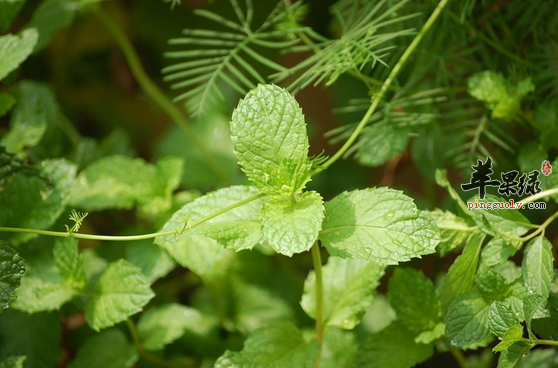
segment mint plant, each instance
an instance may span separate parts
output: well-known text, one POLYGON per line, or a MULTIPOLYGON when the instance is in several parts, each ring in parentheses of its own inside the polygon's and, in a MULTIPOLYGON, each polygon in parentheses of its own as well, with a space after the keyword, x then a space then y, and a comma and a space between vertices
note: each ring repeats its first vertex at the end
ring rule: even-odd
MULTIPOLYGON (((504 368, 555 367, 558 363, 556 274, 553 245, 558 187, 555 39, 557 32, 555 1, 544 2, 539 9, 519 0, 506 3, 431 1, 424 2, 339 0, 330 7, 332 38, 304 24, 314 9, 302 1, 244 2, 219 0, 224 7, 195 10, 206 22, 170 39, 166 56, 174 63, 163 68, 164 80, 179 92, 173 103, 141 61, 122 14, 128 5, 139 15, 138 30, 152 23, 157 10, 165 12, 160 34, 176 22, 172 12, 185 12, 180 2, 127 4, 115 2, 47 0, 38 4, 21 1, 0 2, 0 61, 0 367, 327 367, 406 368, 415 367, 504 368), (119 121, 135 121, 130 133, 120 128, 99 136, 85 134, 78 117, 95 94, 83 86, 93 63, 76 61, 88 54, 72 49, 72 37, 80 39, 78 50, 97 44, 82 34, 110 35, 118 47, 119 71, 134 80, 142 94, 124 99, 141 113, 115 109, 116 94, 96 84, 109 107, 87 111, 99 127, 119 121), (319 127, 299 104, 299 92, 317 86, 332 88, 348 121, 326 134, 338 148, 315 149, 311 133, 319 127), (132 140, 141 135, 143 115, 152 116, 151 107, 165 113, 175 125, 165 130, 152 152, 132 140), (412 159, 424 191, 396 179, 412 159), (381 181, 359 182, 358 173, 380 165, 384 170, 381 181), (52 77, 38 76, 33 70, 42 63, 52 66, 52 77), (299 63, 282 63, 281 55, 301 55, 299 63), (348 156, 354 156, 360 166, 346 170, 348 156)), ((160 35, 144 30, 153 40, 160 35)))

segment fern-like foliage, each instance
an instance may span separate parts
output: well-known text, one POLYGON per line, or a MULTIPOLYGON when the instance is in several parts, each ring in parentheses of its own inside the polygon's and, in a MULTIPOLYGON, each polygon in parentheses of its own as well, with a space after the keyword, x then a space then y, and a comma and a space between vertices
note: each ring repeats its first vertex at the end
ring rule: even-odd
POLYGON ((312 51, 314 54, 295 66, 287 70, 280 71, 271 76, 275 81, 283 81, 294 75, 298 75, 287 88, 293 93, 311 84, 316 85, 324 82, 329 85, 335 82, 340 75, 349 72, 360 74, 364 72, 366 68, 372 68, 379 63, 388 66, 383 60, 394 46, 390 42, 399 37, 414 34, 412 29, 393 30, 388 28, 415 16, 416 14, 398 16, 397 13, 408 0, 401 1, 395 4, 387 0, 377 2, 358 0, 354 1, 341 1, 335 4, 331 10, 338 22, 341 30, 341 36, 337 39, 329 39, 311 31, 306 31, 305 45, 292 47, 288 52, 312 51))
POLYGON ((297 11, 302 3, 296 3, 287 7, 281 1, 258 28, 252 29, 253 13, 252 0, 246 0, 244 11, 237 0, 229 0, 239 21, 234 22, 215 13, 205 10, 196 10, 195 13, 227 28, 229 32, 200 29, 183 29, 184 37, 169 40, 169 44, 187 46, 188 50, 165 53, 165 57, 186 60, 163 69, 166 81, 173 81, 172 89, 187 89, 187 91, 176 97, 175 101, 187 100, 190 112, 194 115, 199 115, 219 99, 225 99, 221 89, 225 84, 243 96, 258 84, 268 82, 257 69, 258 63, 276 72, 284 72, 286 68, 259 53, 258 48, 283 49, 294 45, 298 40, 294 39, 286 40, 288 35, 304 30, 304 28, 278 28, 277 26, 285 17, 297 11))

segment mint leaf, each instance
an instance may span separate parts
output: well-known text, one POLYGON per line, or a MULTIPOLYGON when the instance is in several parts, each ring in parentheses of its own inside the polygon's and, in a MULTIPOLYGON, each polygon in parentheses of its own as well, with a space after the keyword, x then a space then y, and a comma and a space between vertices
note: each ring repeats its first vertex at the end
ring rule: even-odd
POLYGON ((358 149, 356 156, 358 160, 361 164, 374 167, 382 165, 395 156, 404 152, 410 137, 408 131, 396 128, 393 123, 385 120, 364 128, 359 138, 358 149))
POLYGON ((0 80, 4 79, 9 73, 17 68, 32 52, 38 38, 38 32, 34 29, 28 29, 21 32, 20 36, 9 34, 0 36, 0 80))
POLYGON ((453 299, 458 296, 465 293, 473 287, 477 271, 479 257, 483 240, 486 234, 480 233, 474 233, 468 240, 461 255, 457 257, 453 264, 451 265, 442 285, 440 292, 440 298, 442 313, 445 315, 453 299))
POLYGON ((496 335, 497 337, 502 338, 506 332, 513 326, 519 324, 519 319, 515 316, 514 312, 502 303, 497 301, 491 304, 489 313, 488 314, 488 319, 489 327, 492 333, 496 335))
POLYGON ((433 344, 420 344, 415 342, 413 333, 406 329, 405 326, 396 322, 387 327, 379 332, 369 336, 360 346, 356 355, 354 367, 365 368, 410 368, 420 363, 425 361, 433 355, 434 351, 433 344))
POLYGON ((440 242, 439 247, 441 255, 443 256, 448 252, 456 248, 463 243, 472 231, 476 231, 474 227, 469 227, 463 218, 459 217, 451 212, 438 209, 433 210, 435 211, 426 211, 434 220, 440 231, 440 242))
POLYGON ((509 286, 506 278, 493 268, 481 264, 476 277, 475 284, 483 296, 487 301, 499 300, 507 295, 509 290, 509 286))
POLYGON ((429 279, 420 271, 409 268, 396 268, 389 281, 387 296, 393 309, 396 311, 398 321, 405 325, 409 330, 415 333, 431 330, 441 322, 441 316, 439 298, 436 288, 430 279, 429 279))
POLYGON ((501 238, 492 238, 483 248, 481 254, 481 264, 488 266, 495 266, 503 263, 517 252, 518 248, 513 246, 501 238))
POLYGON ((158 237, 156 243, 167 248, 178 240, 185 240, 195 236, 203 236, 214 239, 223 245, 236 250, 250 249, 262 241, 262 236, 259 217, 261 208, 266 199, 260 198, 234 208, 191 228, 189 226, 223 209, 260 194, 256 188, 248 186, 234 186, 209 193, 185 205, 170 218, 161 231, 176 231, 178 235, 170 235, 158 237))
POLYGON ((137 330, 143 347, 147 350, 160 350, 166 345, 181 337, 187 329, 193 329, 197 325, 201 323, 204 317, 201 313, 194 309, 175 303, 160 306, 150 309, 143 313, 137 325, 137 330))
POLYGON ((263 235, 271 247, 279 253, 290 257, 295 253, 299 253, 309 250, 317 239, 321 226, 324 215, 324 210, 322 198, 318 193, 312 191, 304 193, 293 203, 283 198, 274 198, 264 204, 261 210, 260 215, 262 230, 263 235))
POLYGON ((373 188, 348 192, 344 192, 325 204, 326 215, 319 237, 331 255, 347 258, 358 258, 373 261, 380 264, 397 264, 425 254, 433 253, 439 240, 438 230, 433 220, 424 212, 417 209, 412 199, 395 190, 387 188, 373 188))
POLYGON ((7 246, 4 242, 0 241, 0 313, 1 315, 4 309, 8 308, 10 301, 15 298, 15 292, 20 286, 21 280, 25 272, 24 260, 19 256, 15 250, 7 246))
POLYGON ((496 352, 501 351, 509 348, 514 344, 525 340, 523 337, 523 325, 517 324, 508 329, 503 336, 501 342, 492 349, 496 352))
POLYGON ((70 194, 70 203, 87 211, 95 211, 112 208, 129 209, 137 205, 142 212, 152 215, 157 215, 171 208, 172 202, 172 193, 177 186, 181 175, 182 163, 181 159, 169 157, 159 160, 156 165, 150 164, 139 158, 134 159, 119 155, 115 155, 100 159, 89 166, 79 174, 70 194))
POLYGON ((291 323, 278 323, 266 328, 258 330, 249 335, 244 344, 244 348, 239 352, 232 352, 228 350, 216 361, 214 368, 255 367, 292 368, 292 367, 311 368, 315 366, 319 351, 318 342, 315 338, 308 342, 304 341, 302 337, 302 333, 291 323))
POLYGON ((40 4, 33 14, 31 20, 27 23, 26 28, 36 28, 39 34, 39 38, 35 46, 34 53, 38 52, 48 44, 53 36, 61 29, 69 25, 72 21, 76 12, 79 8, 80 2, 75 2, 67 0, 46 0, 40 4))
POLYGON ((485 102, 488 108, 492 110, 492 117, 510 121, 520 110, 521 99, 530 92, 534 91, 535 87, 529 78, 524 79, 516 85, 512 85, 502 74, 491 71, 484 71, 475 74, 468 79, 468 91, 472 96, 481 101, 485 102))
POLYGON ((534 294, 526 297, 523 301, 523 309, 524 317, 529 335, 530 339, 534 339, 535 337, 532 331, 531 322, 538 310, 544 308, 548 299, 538 294, 534 294))
POLYGON ((140 268, 142 273, 151 284, 158 279, 167 275, 171 270, 175 268, 176 264, 172 258, 165 249, 156 245, 150 240, 136 241, 128 244, 126 250, 126 260, 140 268))
POLYGON ((521 341, 515 343, 508 348, 501 352, 500 356, 498 360, 498 364, 497 368, 517 368, 523 357, 528 354, 532 346, 526 342, 521 341))
POLYGON ((65 284, 74 289, 80 290, 85 288, 86 284, 86 278, 82 260, 79 255, 77 241, 73 238, 63 238, 56 240, 54 248, 54 262, 59 273, 62 277, 65 284))
MULTIPOLYGON (((330 257, 327 264, 322 268, 323 290, 325 297, 323 301, 324 323, 329 326, 335 326, 347 329, 353 329, 359 322, 367 307, 371 305, 380 279, 384 273, 385 267, 372 262, 362 260, 344 259, 336 257, 330 257)), ((301 305, 305 312, 311 317, 315 317, 316 298, 315 291, 315 272, 311 270, 305 282, 301 305)))
POLYGON ((12 309, 8 309, 0 317, 0 361, 12 356, 26 356, 25 367, 40 368, 50 368, 55 367, 60 360, 61 354, 61 343, 62 331, 59 316, 55 313, 36 313, 30 314, 17 311, 12 309))
POLYGON ((0 368, 23 368, 23 364, 26 359, 26 356, 12 356, 7 359, 1 362, 0 363, 0 368))
POLYGON ((355 336, 352 332, 332 326, 330 326, 326 331, 322 345, 319 368, 328 368, 351 367, 353 366, 353 361, 355 357, 357 349, 357 345, 355 340, 355 336))
POLYGON ((490 307, 477 289, 470 289, 467 293, 455 297, 450 305, 445 318, 446 328, 446 335, 450 340, 450 344, 457 347, 474 349, 479 346, 484 346, 490 341, 491 335, 491 331, 489 327, 488 318, 490 307))
POLYGON ((124 333, 117 329, 109 329, 93 335, 86 340, 80 347, 77 352, 75 359, 68 365, 68 368, 96 368, 100 367, 107 368, 128 368, 133 366, 139 357, 137 347, 128 341, 124 333))
POLYGON ((231 135, 235 153, 243 170, 258 189, 271 196, 286 197, 290 199, 297 193, 301 192, 310 178, 311 165, 308 155, 309 146, 304 119, 301 108, 289 92, 275 85, 260 85, 248 93, 233 112, 231 124, 231 135))
POLYGON ((8 111, 15 105, 16 101, 16 99, 11 95, 7 93, 0 92, 0 117, 1 117, 5 116, 8 111))
POLYGON ((538 294, 546 298, 550 295, 550 285, 553 279, 553 261, 552 244, 543 236, 539 236, 530 241, 524 250, 524 256, 522 264, 522 272, 525 285, 530 294, 538 294))
POLYGON ((154 295, 143 275, 141 273, 139 268, 122 259, 109 264, 95 284, 95 293, 92 299, 88 304, 85 311, 85 317, 89 325, 96 331, 108 327, 125 320, 130 316, 140 311, 154 295))
POLYGON ((526 368, 530 367, 543 368, 553 368, 558 366, 558 355, 555 349, 537 349, 530 351, 528 355, 523 358, 522 362, 523 364, 519 367, 526 368))
POLYGON ((68 286, 63 284, 61 279, 57 282, 49 281, 29 274, 23 277, 17 299, 12 304, 13 308, 30 313, 35 313, 43 311, 59 310, 65 303, 69 301, 78 294, 75 290, 68 286))
POLYGON ((0 33, 5 32, 11 24, 14 19, 22 6, 25 2, 25 0, 14 0, 10 1, 4 1, 0 2, 0 33))

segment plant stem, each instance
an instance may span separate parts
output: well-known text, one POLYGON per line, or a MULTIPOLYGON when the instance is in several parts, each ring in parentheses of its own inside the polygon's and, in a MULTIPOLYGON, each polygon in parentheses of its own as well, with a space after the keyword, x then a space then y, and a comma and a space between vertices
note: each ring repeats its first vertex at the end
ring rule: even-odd
POLYGON ((558 194, 558 188, 552 188, 554 189, 549 189, 528 197, 522 200, 523 205, 524 204, 528 204, 529 203, 545 197, 553 195, 558 194))
POLYGON ((311 249, 313 264, 315 275, 315 297, 316 303, 315 332, 317 337, 321 344, 323 337, 323 332, 324 328, 323 323, 323 297, 324 299, 323 290, 322 265, 321 255, 319 247, 318 242, 315 242, 311 249))
POLYGON ((558 212, 555 212, 554 214, 547 219, 544 223, 540 225, 538 229, 532 233, 524 237, 520 237, 519 239, 525 242, 533 238, 538 235, 538 234, 543 233, 546 228, 552 221, 558 217, 558 212))
POLYGON ((134 77, 145 93, 163 110, 170 116, 173 121, 179 125, 198 150, 211 170, 213 171, 215 175, 226 183, 230 183, 230 179, 221 166, 210 153, 192 128, 189 121, 182 111, 173 104, 149 77, 143 67, 136 52, 131 43, 122 30, 103 12, 101 8, 97 6, 92 6, 93 11, 115 39, 119 46, 127 62, 134 77))
POLYGON ((467 361, 464 355, 461 350, 451 347, 449 349, 450 352, 457 362, 460 368, 469 368, 468 362, 467 361))
POLYGON ((345 154, 347 150, 351 147, 366 125, 385 95, 390 86, 420 42, 428 32, 449 0, 441 0, 431 15, 425 23, 420 31, 405 51, 396 64, 383 84, 379 91, 374 97, 371 105, 353 133, 341 148, 328 160, 321 166, 316 168, 312 173, 312 175, 316 175, 327 168, 345 154))

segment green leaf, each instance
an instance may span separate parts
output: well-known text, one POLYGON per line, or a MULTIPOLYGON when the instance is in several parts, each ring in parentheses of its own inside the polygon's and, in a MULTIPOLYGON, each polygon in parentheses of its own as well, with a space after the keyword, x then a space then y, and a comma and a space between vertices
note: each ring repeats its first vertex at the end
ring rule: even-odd
POLYGON ((384 120, 365 128, 359 137, 358 150, 356 157, 361 164, 374 167, 382 165, 391 159, 395 156, 404 152, 407 146, 409 139, 409 133, 408 131, 395 128, 393 123, 384 120))
POLYGON ((534 339, 535 337, 532 331, 531 322, 538 310, 545 307, 547 300, 547 298, 537 294, 533 294, 526 297, 523 301, 523 309, 524 317, 529 335, 530 339, 534 339))
POLYGON ((22 31, 20 36, 9 34, 0 36, 0 80, 4 79, 7 75, 18 67, 32 52, 38 38, 37 30, 33 29, 28 29, 23 31, 22 31))
POLYGON ((558 366, 558 352, 554 349, 536 349, 529 352, 529 354, 522 359, 522 365, 519 367, 526 368, 534 367, 539 368, 553 368, 558 366))
POLYGON ((475 289, 471 289, 470 291, 462 295, 455 297, 448 309, 445 320, 446 326, 446 335, 450 340, 450 345, 465 348, 475 348, 479 346, 483 346, 490 341, 491 335, 491 331, 489 327, 488 318, 490 307, 479 292, 475 289))
POLYGON ((285 90, 274 85, 260 85, 248 93, 244 99, 240 101, 232 116, 231 127, 231 134, 234 150, 242 169, 257 188, 271 196, 286 197, 290 199, 302 190, 310 179, 311 164, 308 155, 309 146, 304 119, 301 108, 293 97, 285 90))
POLYGON ((422 272, 409 268, 396 268, 389 281, 387 295, 393 308, 396 312, 398 321, 405 325, 409 330, 415 333, 432 330, 441 320, 440 304, 437 290, 432 281, 425 276, 422 272))
POLYGON ((480 233, 474 233, 468 240, 461 255, 459 255, 449 269, 448 273, 445 278, 440 291, 440 298, 442 314, 446 314, 448 309, 454 298, 465 293, 473 287, 477 271, 479 257, 483 240, 486 234, 480 233))
POLYGON ((305 193, 293 203, 283 198, 274 198, 263 205, 260 215, 262 231, 265 238, 271 247, 279 253, 290 257, 295 253, 299 253, 309 250, 317 239, 321 226, 324 215, 324 210, 322 198, 318 193, 312 191, 305 193))
POLYGON ((440 236, 441 240, 439 246, 442 257, 448 252, 456 248, 464 242, 471 232, 477 230, 473 227, 469 227, 463 218, 457 216, 451 212, 438 209, 433 210, 435 211, 426 211, 434 220, 440 231, 440 236))
POLYGON ((502 341, 492 349, 496 352, 501 351, 509 348, 514 344, 525 340, 523 337, 523 325, 517 324, 508 329, 503 336, 502 341))
POLYGON ((1 362, 0 363, 0 368, 23 368, 23 364, 26 359, 26 356, 12 356, 7 359, 1 362))
POLYGON ((140 311, 154 295, 147 281, 141 273, 139 268, 122 259, 109 264, 95 284, 95 293, 92 299, 88 304, 85 311, 85 317, 89 325, 96 331, 108 327, 125 320, 130 316, 140 311))
MULTIPOLYGON (((323 290, 325 297, 323 301, 323 309, 324 323, 329 326, 335 326, 347 329, 353 329, 360 321, 367 307, 371 305, 380 279, 384 273, 385 267, 372 262, 362 260, 344 259, 336 257, 330 257, 327 264, 322 268, 323 290)), ((314 318, 316 313, 315 272, 311 271, 307 277, 301 302, 301 306, 308 315, 314 318)))
POLYGON ((142 241, 136 241, 127 245, 126 252, 126 260, 140 268, 143 275, 152 283, 158 279, 167 275, 171 270, 175 268, 176 264, 172 258, 165 249, 154 244, 153 244, 151 240, 146 240, 142 241))
POLYGON ((29 274, 22 279, 20 288, 17 299, 13 302, 12 307, 16 309, 30 313, 35 313, 43 311, 59 310, 65 303, 69 301, 78 294, 76 291, 69 286, 63 284, 61 280, 53 281, 29 274))
POLYGON ((152 215, 157 215, 171 208, 173 191, 177 188, 183 164, 181 159, 169 157, 159 160, 156 165, 152 165, 139 158, 134 159, 119 155, 115 155, 100 159, 89 166, 79 174, 70 194, 70 203, 87 211, 96 211, 110 208, 129 209, 137 205, 142 212, 152 215))
POLYGON ((69 25, 72 21, 76 12, 79 8, 80 1, 68 0, 47 0, 42 2, 33 14, 31 20, 27 23, 26 28, 36 28, 38 32, 39 36, 34 52, 36 53, 46 46, 54 35, 61 29, 69 25))
POLYGON ((417 209, 412 199, 395 190, 387 188, 372 188, 368 189, 344 192, 325 204, 326 215, 319 238, 331 255, 371 260, 380 264, 397 264, 425 254, 433 253, 439 240, 438 230, 433 220, 424 212, 417 209))
POLYGON ((522 272, 525 285, 530 294, 538 294, 548 299, 550 292, 550 285, 553 279, 553 261, 552 244, 542 235, 531 240, 526 247, 524 251, 524 256, 522 264, 522 272))
POLYGON ((138 334, 143 347, 147 350, 152 351, 161 349, 166 345, 181 337, 187 329, 193 329, 196 325, 201 323, 204 317, 201 313, 194 309, 175 303, 163 305, 150 309, 143 313, 137 325, 138 334))
POLYGON ((133 366, 139 357, 137 347, 128 341, 124 333, 117 329, 109 329, 93 335, 86 340, 79 348, 75 358, 67 367, 70 368, 95 368, 99 367, 108 368, 128 368, 133 366))
POLYGON ((488 266, 494 266, 499 265, 503 263, 517 252, 518 248, 512 245, 501 238, 492 238, 483 248, 481 254, 481 264, 488 266))
POLYGON ((513 326, 517 325, 520 322, 512 310, 511 310, 502 303, 497 301, 491 304, 489 313, 488 314, 488 321, 491 332, 500 338, 503 338, 504 334, 513 326))
POLYGON ((525 342, 521 341, 513 344, 513 345, 501 352, 500 356, 498 360, 498 364, 497 368, 517 368, 523 357, 528 354, 531 348, 531 345, 525 342))
POLYGON ((355 340, 355 336, 352 332, 332 326, 330 326, 326 331, 323 342, 320 359, 320 368, 328 368, 351 367, 352 368, 357 349, 357 345, 355 340))
POLYGON ((172 244, 179 240, 186 240, 192 237, 204 236, 216 240, 221 244, 235 250, 250 249, 263 240, 259 222, 260 210, 266 199, 262 198, 254 200, 220 214, 200 224, 190 228, 191 225, 203 219, 228 207, 256 196, 261 193, 255 188, 248 186, 234 186, 209 193, 185 205, 170 218, 161 231, 176 231, 178 235, 170 235, 158 237, 156 243, 166 248, 173 247, 172 244))
POLYGON ((16 290, 20 287, 21 280, 25 272, 24 260, 19 256, 15 250, 7 246, 4 242, 0 241, 0 314, 2 314, 3 310, 9 307, 10 300, 14 299, 16 290))
POLYGON ((11 95, 6 93, 0 92, 0 117, 1 117, 5 116, 8 111, 12 109, 16 102, 16 99, 11 95))
POLYGON ((499 300, 507 295, 509 290, 509 286, 507 280, 498 271, 493 268, 486 266, 481 263, 476 277, 475 284, 479 289, 484 298, 488 301, 499 300))
POLYGON ((56 240, 54 248, 54 261, 60 275, 62 276, 64 283, 74 289, 80 290, 85 288, 86 284, 86 277, 82 259, 79 255, 77 241, 73 238, 63 238, 56 240))
POLYGON ((243 350, 239 352, 232 352, 228 349, 217 361, 214 366, 216 368, 232 368, 236 367, 255 368, 262 367, 285 368, 299 367, 302 368, 311 368, 315 366, 319 351, 318 342, 315 338, 308 342, 304 341, 302 337, 302 333, 291 323, 278 323, 269 327, 258 330, 249 335, 244 344, 243 350))
POLYGON ((468 90, 471 95, 477 99, 484 102, 488 108, 492 110, 492 117, 510 121, 520 110, 521 99, 530 92, 534 91, 535 87, 529 78, 523 80, 516 85, 512 85, 502 74, 491 71, 484 71, 475 74, 468 79, 468 90))
POLYGON ((0 317, 0 361, 12 356, 26 356, 25 367, 40 368, 50 368, 55 367, 60 360, 61 354, 61 343, 62 331, 59 316, 55 313, 39 313, 29 314, 10 309, 5 311, 0 317))
POLYGON ((356 355, 354 367, 363 368, 410 368, 430 358, 434 354, 433 344, 420 344, 415 342, 413 333, 408 330, 404 325, 397 323, 393 323, 379 332, 369 336, 360 346, 356 355))
POLYGON ((8 151, 23 156, 27 148, 36 146, 42 138, 48 127, 56 122, 59 111, 57 103, 51 90, 45 85, 40 83, 29 81, 23 81, 18 84, 15 94, 17 101, 10 120, 10 129, 6 135, 2 138, 2 142, 8 151))
POLYGON ((0 1, 0 33, 4 33, 8 28, 17 15, 20 9, 25 2, 25 0, 13 0, 9 1, 0 1))

